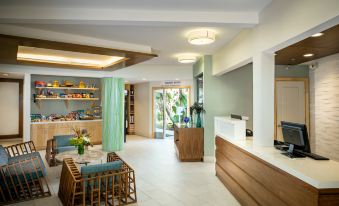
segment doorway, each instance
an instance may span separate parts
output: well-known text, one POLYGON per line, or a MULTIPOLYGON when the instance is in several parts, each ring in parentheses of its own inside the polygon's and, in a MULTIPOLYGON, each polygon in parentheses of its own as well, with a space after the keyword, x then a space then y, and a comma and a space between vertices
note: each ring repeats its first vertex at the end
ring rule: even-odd
POLYGON ((275 81, 275 140, 283 141, 281 123, 281 121, 285 121, 299 123, 307 125, 307 129, 309 130, 309 91, 308 78, 276 78, 275 81))
POLYGON ((0 100, 0 114, 1 112, 0 121, 1 128, 0 133, 0 139, 8 139, 23 138, 23 79, 18 79, 0 78, 0 96, 2 97, 0 100))
POLYGON ((153 138, 160 139, 169 138, 173 138, 174 134, 174 124, 179 124, 183 123, 183 119, 188 115, 188 110, 190 103, 190 86, 183 87, 179 87, 154 87, 152 90, 152 134, 153 138))

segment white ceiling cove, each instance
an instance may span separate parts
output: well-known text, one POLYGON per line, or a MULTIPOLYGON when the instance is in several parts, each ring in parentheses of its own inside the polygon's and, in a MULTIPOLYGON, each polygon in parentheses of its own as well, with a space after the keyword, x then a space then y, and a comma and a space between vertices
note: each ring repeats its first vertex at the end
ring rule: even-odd
MULTIPOLYGON (((183 53, 192 53, 198 55, 212 54, 236 36, 242 29, 256 26, 259 22, 259 12, 272 1, 269 0, 171 0, 57 0, 8 0, 0 2, 0 32, 5 33, 29 36, 36 30, 36 34, 43 32, 48 39, 48 32, 73 35, 78 35, 79 39, 84 38, 101 39, 106 41, 119 42, 128 49, 137 48, 152 48, 153 53, 158 53, 158 57, 142 64, 178 66, 177 55, 183 53), (210 45, 198 46, 189 44, 187 40, 187 33, 193 29, 206 28, 216 31, 216 42, 210 45), (14 26, 9 31, 8 26, 14 26)), ((92 45, 97 42, 87 42, 92 45)), ((65 35, 65 42, 69 41, 65 35)))

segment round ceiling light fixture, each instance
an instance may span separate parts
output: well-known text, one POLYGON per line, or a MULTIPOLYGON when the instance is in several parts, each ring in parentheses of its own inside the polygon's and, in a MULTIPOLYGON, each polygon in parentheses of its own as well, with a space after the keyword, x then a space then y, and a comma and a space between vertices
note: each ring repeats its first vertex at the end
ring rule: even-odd
POLYGON ((186 64, 191 63, 195 63, 197 61, 197 57, 193 55, 182 55, 178 57, 178 62, 181 63, 186 64))
POLYGON ((205 45, 213 43, 215 40, 215 36, 216 36, 214 31, 203 29, 199 30, 195 30, 189 33, 188 36, 188 41, 190 44, 197 45, 205 45))

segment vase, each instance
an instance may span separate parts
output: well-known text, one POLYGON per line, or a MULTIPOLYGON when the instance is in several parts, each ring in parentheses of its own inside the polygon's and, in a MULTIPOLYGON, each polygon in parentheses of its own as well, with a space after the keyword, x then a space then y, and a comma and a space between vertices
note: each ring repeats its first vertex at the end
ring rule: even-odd
POLYGON ((84 145, 78 145, 78 149, 77 147, 78 151, 78 155, 83 155, 84 153, 85 148, 84 145))
POLYGON ((197 113, 196 127, 199 128, 203 127, 202 126, 201 118, 200 113, 197 113))

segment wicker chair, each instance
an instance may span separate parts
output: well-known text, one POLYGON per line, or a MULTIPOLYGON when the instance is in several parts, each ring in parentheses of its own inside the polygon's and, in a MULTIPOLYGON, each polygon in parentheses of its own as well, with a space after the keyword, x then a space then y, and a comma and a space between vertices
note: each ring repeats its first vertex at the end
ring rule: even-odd
POLYGON ((71 158, 64 159, 61 175, 58 195, 64 206, 77 205, 103 205, 125 205, 137 202, 136 192, 135 175, 134 170, 117 155, 114 153, 109 153, 107 156, 107 164, 112 163, 120 163, 119 169, 97 172, 87 175, 82 174, 78 169, 74 162, 71 158))
POLYGON ((50 167, 55 166, 59 165, 57 164, 62 164, 62 162, 58 162, 55 158, 55 155, 59 153, 60 152, 72 150, 75 150, 76 148, 70 144, 69 139, 75 136, 73 135, 56 135, 51 139, 47 140, 47 143, 45 157, 46 161, 50 167))
POLYGON ((40 155, 36 150, 33 141, 28 142, 22 143, 10 146, 4 148, 1 145, 2 153, 3 154, 3 149, 4 149, 7 154, 7 162, 0 166, 0 205, 9 204, 22 201, 25 201, 38 198, 46 197, 51 195, 48 184, 46 178, 46 169, 40 155))

